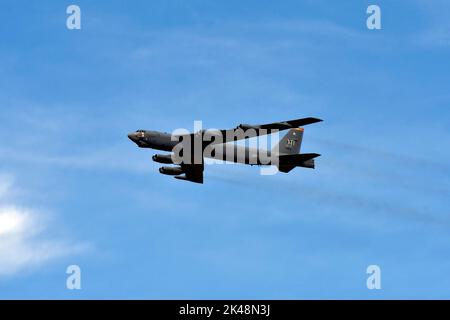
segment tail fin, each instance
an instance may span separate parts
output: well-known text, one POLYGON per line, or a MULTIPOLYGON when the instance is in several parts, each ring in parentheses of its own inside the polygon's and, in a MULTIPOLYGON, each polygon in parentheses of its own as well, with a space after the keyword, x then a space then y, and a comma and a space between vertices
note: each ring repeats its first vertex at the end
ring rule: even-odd
POLYGON ((304 128, 295 128, 288 131, 288 132, 279 142, 272 150, 272 152, 279 155, 294 154, 298 154, 300 151, 303 135, 304 128))
POLYGON ((272 150, 272 153, 277 154, 279 160, 278 167, 279 171, 287 173, 296 167, 301 167, 310 168, 314 169, 315 164, 313 159, 321 155, 314 153, 300 154, 300 150, 303 137, 304 129, 302 128, 296 128, 288 130, 288 132, 279 142, 272 150))

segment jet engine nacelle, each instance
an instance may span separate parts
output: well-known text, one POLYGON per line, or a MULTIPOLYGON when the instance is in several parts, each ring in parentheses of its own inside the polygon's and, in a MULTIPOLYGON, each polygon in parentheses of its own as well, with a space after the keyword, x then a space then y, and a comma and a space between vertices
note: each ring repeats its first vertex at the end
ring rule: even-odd
POLYGON ((175 166, 177 167, 163 167, 159 168, 159 172, 162 174, 169 175, 179 175, 184 173, 183 169, 179 166, 175 166))
POLYGON ((157 154, 152 156, 152 160, 159 163, 168 164, 173 164, 172 156, 170 154, 166 155, 157 154))

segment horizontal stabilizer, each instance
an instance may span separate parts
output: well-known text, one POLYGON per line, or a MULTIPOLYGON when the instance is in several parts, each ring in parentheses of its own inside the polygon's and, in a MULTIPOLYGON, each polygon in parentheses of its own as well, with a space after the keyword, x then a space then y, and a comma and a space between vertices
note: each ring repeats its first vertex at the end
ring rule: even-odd
POLYGON ((290 172, 293 168, 297 167, 314 168, 314 161, 313 159, 320 156, 320 154, 314 153, 303 153, 305 154, 301 154, 279 155, 279 163, 278 165, 279 171, 287 173, 290 172))
POLYGON ((299 164, 305 161, 313 159, 320 156, 320 154, 314 153, 305 153, 303 154, 298 154, 284 155, 280 155, 279 158, 280 163, 287 164, 299 164))

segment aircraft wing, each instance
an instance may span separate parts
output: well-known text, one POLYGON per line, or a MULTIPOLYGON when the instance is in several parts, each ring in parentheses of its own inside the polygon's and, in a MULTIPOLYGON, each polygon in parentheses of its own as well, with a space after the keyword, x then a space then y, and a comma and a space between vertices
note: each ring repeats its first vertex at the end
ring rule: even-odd
POLYGON ((203 145, 206 146, 212 141, 212 143, 224 143, 246 139, 269 134, 271 130, 277 130, 281 131, 311 124, 323 121, 323 120, 317 118, 310 117, 306 118, 264 124, 255 125, 245 124, 240 124, 235 128, 231 129, 219 130, 212 129, 190 134, 191 139, 200 138, 203 136, 210 136, 209 141, 204 141, 203 145), (216 138, 220 136, 220 140, 216 138))
POLYGON ((181 166, 184 172, 184 175, 175 176, 176 179, 185 180, 197 183, 199 183, 203 184, 203 178, 204 164, 181 164, 181 166))
POLYGON ((271 134, 270 130, 276 130, 281 131, 319 122, 323 121, 317 118, 309 117, 305 118, 265 124, 252 125, 248 124, 239 124, 236 128, 227 130, 219 130, 222 134, 223 139, 223 143, 234 141, 236 141, 263 135, 271 134), (243 135, 236 134, 238 129, 241 129, 246 133, 243 135))
POLYGON ((257 125, 241 124, 237 127, 245 130, 248 129, 255 129, 278 130, 283 130, 295 128, 315 123, 323 121, 321 119, 310 117, 306 118, 285 121, 266 124, 257 125))

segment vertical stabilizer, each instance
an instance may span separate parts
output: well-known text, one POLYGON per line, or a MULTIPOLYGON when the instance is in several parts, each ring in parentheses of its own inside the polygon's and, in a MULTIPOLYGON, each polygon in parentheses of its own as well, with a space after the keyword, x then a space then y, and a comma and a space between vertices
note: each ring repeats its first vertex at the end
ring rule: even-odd
POLYGON ((272 150, 273 153, 281 155, 294 154, 298 154, 300 151, 303 136, 304 128, 295 128, 288 131, 288 132, 279 142, 272 150))

